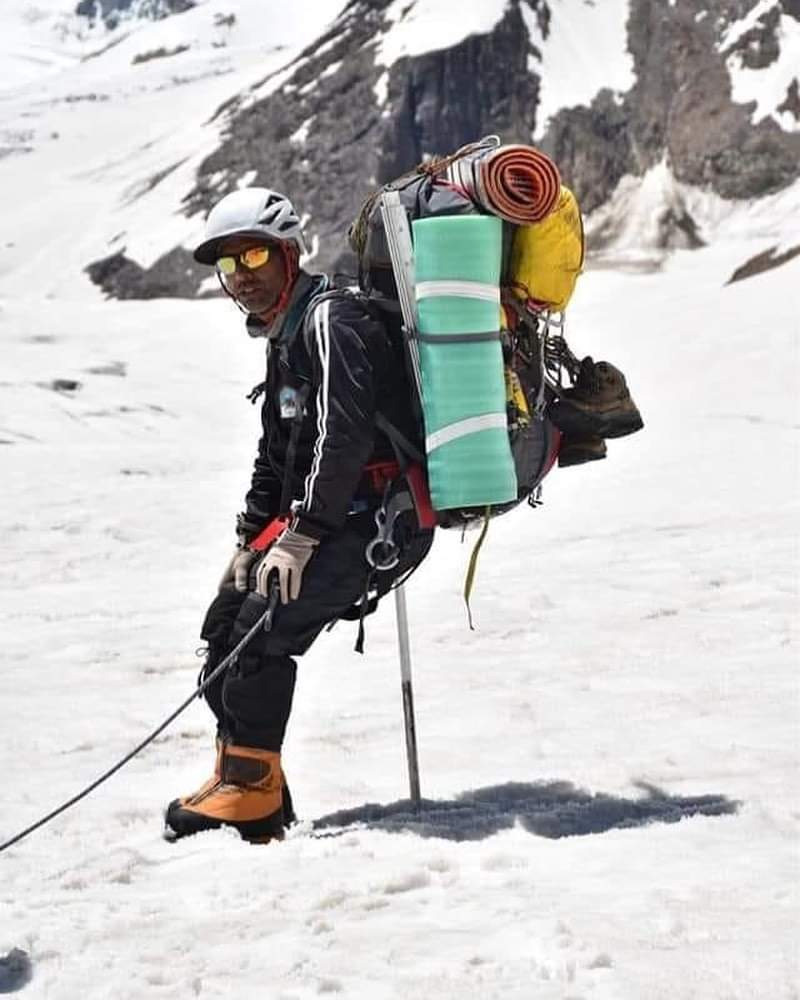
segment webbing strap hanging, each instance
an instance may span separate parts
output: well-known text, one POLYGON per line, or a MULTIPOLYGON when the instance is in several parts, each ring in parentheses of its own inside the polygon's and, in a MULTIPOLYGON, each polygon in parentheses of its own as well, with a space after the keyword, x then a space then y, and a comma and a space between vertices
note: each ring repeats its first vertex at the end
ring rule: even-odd
POLYGON ((470 598, 473 587, 479 553, 487 534, 489 524, 491 507, 487 506, 484 513, 484 525, 473 549, 470 559, 464 585, 464 598, 467 610, 469 625, 470 629, 475 630, 471 613, 470 598))
POLYGON ((365 582, 365 586, 361 601, 359 605, 358 626, 357 636, 354 650, 362 655, 364 651, 365 633, 364 619, 374 608, 371 604, 369 594, 374 584, 377 571, 374 567, 368 574, 365 582))
POLYGON ((246 397, 254 406, 257 402, 261 395, 265 392, 268 387, 268 381, 263 381, 250 390, 246 397))

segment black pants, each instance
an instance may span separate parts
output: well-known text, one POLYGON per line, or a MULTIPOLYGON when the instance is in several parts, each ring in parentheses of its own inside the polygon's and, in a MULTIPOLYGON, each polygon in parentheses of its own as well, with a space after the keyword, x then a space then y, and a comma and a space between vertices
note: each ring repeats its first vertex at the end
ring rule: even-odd
MULTIPOLYGON (((375 531, 371 515, 350 517, 344 530, 322 541, 305 569, 299 598, 284 605, 278 604, 270 632, 258 632, 233 664, 206 690, 206 698, 217 719, 219 736, 236 744, 274 751, 280 751, 291 709, 296 673, 295 657, 305 653, 327 623, 344 615, 363 597, 370 572, 365 556, 365 546, 375 531)), ((267 601, 253 591, 246 594, 227 586, 221 590, 210 605, 200 634, 208 644, 208 654, 203 673, 207 675, 244 636, 266 609, 267 601)), ((397 567, 373 577, 379 592, 386 593, 393 582, 425 558, 432 541, 432 532, 408 532, 397 567)))

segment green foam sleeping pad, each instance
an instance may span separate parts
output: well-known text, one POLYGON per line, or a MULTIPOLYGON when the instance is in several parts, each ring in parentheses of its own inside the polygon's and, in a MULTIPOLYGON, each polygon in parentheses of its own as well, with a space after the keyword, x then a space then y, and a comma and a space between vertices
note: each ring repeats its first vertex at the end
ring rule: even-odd
POLYGON ((501 345, 499 339, 500 315, 499 287, 502 249, 502 222, 497 218, 477 215, 429 218, 412 222, 414 250, 420 360, 430 491, 434 508, 440 510, 505 503, 517 498, 517 483, 507 430, 506 398, 501 345))

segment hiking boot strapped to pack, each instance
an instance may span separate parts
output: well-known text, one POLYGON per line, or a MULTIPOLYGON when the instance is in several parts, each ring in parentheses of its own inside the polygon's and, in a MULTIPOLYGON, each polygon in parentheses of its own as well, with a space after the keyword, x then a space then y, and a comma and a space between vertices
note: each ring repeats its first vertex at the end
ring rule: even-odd
POLYGON ((588 356, 583 359, 578 376, 573 387, 563 391, 558 399, 549 406, 548 415, 555 425, 567 436, 573 438, 591 437, 608 438, 622 437, 643 428, 642 418, 628 390, 624 375, 614 366, 604 360, 596 363, 588 356))

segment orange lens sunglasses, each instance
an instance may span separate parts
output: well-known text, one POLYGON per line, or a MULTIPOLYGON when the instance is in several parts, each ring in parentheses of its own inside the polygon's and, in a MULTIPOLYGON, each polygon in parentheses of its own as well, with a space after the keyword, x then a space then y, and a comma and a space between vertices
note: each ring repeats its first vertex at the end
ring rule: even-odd
POLYGON ((228 276, 233 275, 239 262, 247 269, 254 270, 265 265, 270 260, 270 248, 265 246, 251 248, 235 255, 221 257, 216 260, 216 268, 224 275, 228 276))

